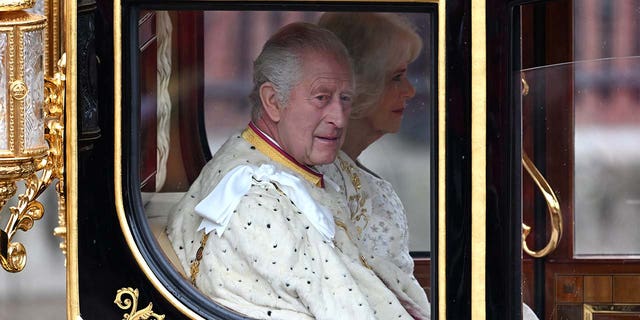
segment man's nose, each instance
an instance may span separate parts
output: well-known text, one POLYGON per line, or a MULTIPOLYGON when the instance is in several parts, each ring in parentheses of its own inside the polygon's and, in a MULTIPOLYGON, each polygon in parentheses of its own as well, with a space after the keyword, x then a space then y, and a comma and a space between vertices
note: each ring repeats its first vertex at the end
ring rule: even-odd
POLYGON ((345 128, 351 109, 350 105, 346 104, 339 98, 334 98, 326 109, 327 110, 327 114, 326 118, 328 122, 333 124, 339 128, 345 128))

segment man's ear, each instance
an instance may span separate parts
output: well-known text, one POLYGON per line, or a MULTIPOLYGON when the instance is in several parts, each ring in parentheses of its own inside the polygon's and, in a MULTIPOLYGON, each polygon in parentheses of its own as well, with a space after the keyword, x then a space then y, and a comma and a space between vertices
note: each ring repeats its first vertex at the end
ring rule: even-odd
POLYGON ((277 96, 277 92, 274 86, 271 82, 266 82, 261 85, 259 90, 261 101, 263 106, 264 112, 270 119, 272 121, 277 123, 280 119, 280 115, 281 111, 277 96))

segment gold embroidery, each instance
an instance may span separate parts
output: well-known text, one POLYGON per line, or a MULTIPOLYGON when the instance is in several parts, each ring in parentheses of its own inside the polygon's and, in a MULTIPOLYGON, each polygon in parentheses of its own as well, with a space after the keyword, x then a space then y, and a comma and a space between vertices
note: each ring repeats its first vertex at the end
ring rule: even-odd
MULTIPOLYGON (((353 242, 353 240, 350 235, 348 231, 348 229, 345 223, 342 221, 338 219, 334 219, 336 225, 344 230, 348 238, 353 242)), ((371 268, 369 264, 367 262, 364 256, 360 255, 359 257, 362 264, 367 268, 371 270, 371 268)), ((335 244, 335 239, 334 242, 335 244)))
POLYGON ((370 265, 369 266, 365 258, 363 257, 365 256, 360 255, 360 259, 362 264, 367 268, 371 270, 372 270, 372 269, 370 265))
POLYGON ((350 163, 340 157, 337 157, 342 170, 347 173, 356 192, 357 193, 348 197, 349 208, 351 212, 351 219, 357 221, 364 221, 364 227, 356 226, 356 230, 359 236, 361 236, 363 230, 367 225, 369 221, 367 209, 365 206, 368 196, 367 194, 361 191, 362 186, 360 178, 356 171, 358 171, 350 163), (352 206, 353 203, 356 207, 352 206))
POLYGON ((190 267, 191 274, 190 278, 193 285, 196 286, 196 278, 199 272, 199 266, 202 259, 203 252, 208 238, 209 234, 205 232, 202 237, 200 244, 200 246, 196 253, 196 256, 190 267))
POLYGON ((341 228, 346 232, 349 237, 350 237, 348 231, 346 224, 340 220, 336 219, 335 220, 336 227, 337 226, 341 228))

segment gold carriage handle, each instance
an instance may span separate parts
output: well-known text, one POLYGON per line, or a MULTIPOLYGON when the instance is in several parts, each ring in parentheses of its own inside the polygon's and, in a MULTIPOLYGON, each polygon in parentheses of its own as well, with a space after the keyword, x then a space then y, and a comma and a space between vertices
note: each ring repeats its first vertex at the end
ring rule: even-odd
POLYGON ((549 215, 551 222, 551 233, 549 241, 545 247, 538 251, 534 251, 528 248, 526 241, 526 237, 531 233, 531 227, 523 223, 522 226, 523 230, 522 237, 522 242, 523 250, 532 257, 539 258, 546 256, 556 249, 562 236, 562 216, 559 202, 553 190, 549 184, 526 154, 523 151, 522 158, 522 162, 524 167, 536 184, 543 195, 546 202, 549 215))

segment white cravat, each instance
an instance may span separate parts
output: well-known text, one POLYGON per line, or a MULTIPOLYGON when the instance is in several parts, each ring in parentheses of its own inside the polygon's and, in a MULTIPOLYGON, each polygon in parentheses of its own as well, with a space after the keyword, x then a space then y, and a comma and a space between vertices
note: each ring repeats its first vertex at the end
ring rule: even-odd
POLYGON ((289 197, 315 228, 331 245, 335 232, 335 228, 332 211, 316 203, 310 195, 304 182, 296 176, 282 171, 276 171, 275 165, 263 164, 259 167, 248 165, 238 166, 227 173, 210 194, 205 197, 195 208, 195 212, 203 218, 198 230, 204 229, 207 234, 215 229, 217 235, 221 236, 229 223, 233 213, 243 196, 248 192, 253 180, 259 183, 277 183, 279 188, 289 197))

